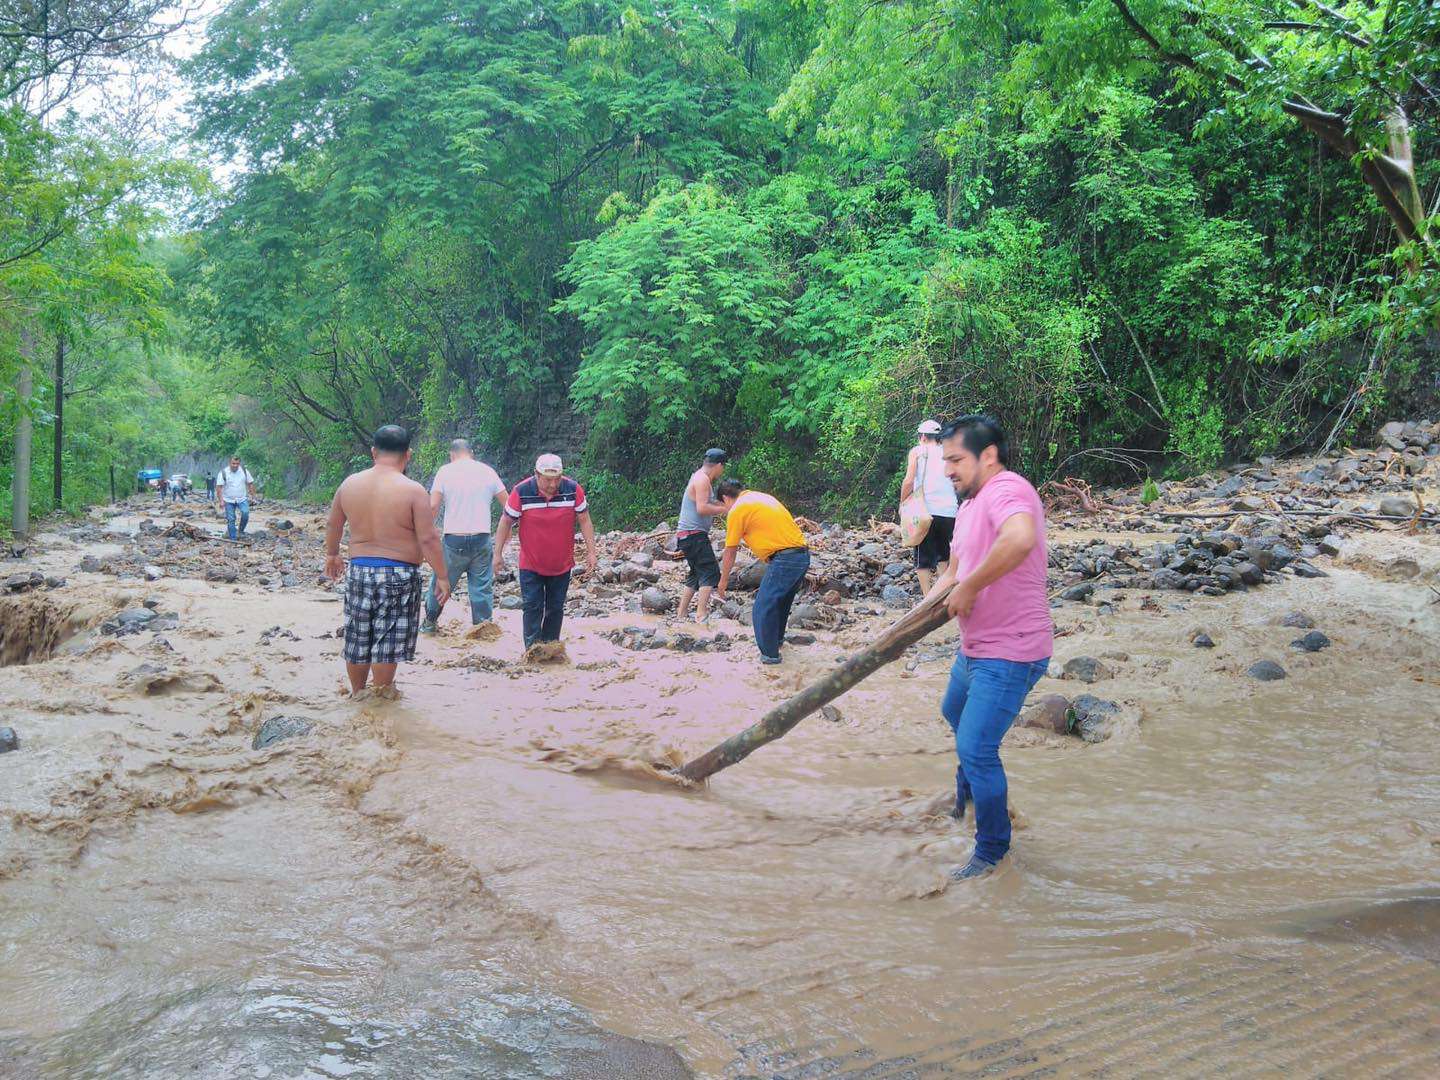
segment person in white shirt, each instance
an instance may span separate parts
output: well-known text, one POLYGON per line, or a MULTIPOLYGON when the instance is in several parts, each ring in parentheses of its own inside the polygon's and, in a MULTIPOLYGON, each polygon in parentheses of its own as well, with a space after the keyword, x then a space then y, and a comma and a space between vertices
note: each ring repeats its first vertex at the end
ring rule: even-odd
POLYGON ((242 464, 240 457, 236 455, 231 458, 227 467, 221 469, 216 478, 216 490, 217 506, 225 515, 228 538, 232 540, 244 539, 249 519, 250 499, 255 498, 255 482, 253 476, 242 464))
POLYGON ((947 571, 958 506, 958 502, 953 483, 946 475, 941 445, 941 425, 932 419, 921 422, 917 430, 917 443, 907 454, 907 469, 902 485, 900 498, 902 505, 916 490, 922 494, 932 521, 926 536, 913 550, 922 595, 929 592, 937 573, 942 575, 947 571))
MULTIPOLYGON (((433 481, 430 497, 431 511, 443 511, 443 542, 449 589, 452 593, 462 574, 466 576, 473 625, 491 621, 493 616, 493 577, 491 523, 491 500, 498 501, 503 508, 509 492, 491 465, 475 460, 468 440, 456 438, 449 446, 450 461, 438 470, 433 481)), ((420 630, 424 633, 434 633, 442 606, 438 601, 436 580, 433 575, 426 598, 426 616, 420 630)))

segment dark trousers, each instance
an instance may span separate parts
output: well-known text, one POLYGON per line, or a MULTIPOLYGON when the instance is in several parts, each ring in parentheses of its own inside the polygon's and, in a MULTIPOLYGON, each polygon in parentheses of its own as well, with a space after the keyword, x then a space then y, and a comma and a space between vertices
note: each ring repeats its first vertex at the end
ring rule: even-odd
POLYGON ((563 620, 564 605, 571 576, 571 572, 553 576, 542 575, 532 571, 521 569, 519 575, 523 612, 523 635, 526 648, 539 641, 558 641, 563 620))
POLYGON ((755 639, 763 656, 778 657, 793 603, 810 565, 810 551, 806 548, 794 548, 776 553, 770 559, 754 600, 752 616, 755 639))

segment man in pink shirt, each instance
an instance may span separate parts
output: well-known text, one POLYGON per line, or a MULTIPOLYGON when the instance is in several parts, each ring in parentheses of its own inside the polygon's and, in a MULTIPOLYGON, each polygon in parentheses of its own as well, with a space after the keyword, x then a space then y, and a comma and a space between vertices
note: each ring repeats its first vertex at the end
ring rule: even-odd
POLYGON ((926 597, 948 593, 948 609, 958 620, 963 639, 940 709, 954 732, 958 759, 955 818, 962 819, 968 802, 975 805, 976 845, 968 864, 951 872, 956 881, 988 875, 1010 849, 1007 779, 997 750, 1030 690, 1046 671, 1053 649, 1053 627, 1047 595, 1045 526, 1042 503, 1031 483, 1008 469, 1008 438, 993 416, 966 415, 946 426, 941 433, 946 474, 954 482, 961 505, 957 514, 948 567, 926 597))

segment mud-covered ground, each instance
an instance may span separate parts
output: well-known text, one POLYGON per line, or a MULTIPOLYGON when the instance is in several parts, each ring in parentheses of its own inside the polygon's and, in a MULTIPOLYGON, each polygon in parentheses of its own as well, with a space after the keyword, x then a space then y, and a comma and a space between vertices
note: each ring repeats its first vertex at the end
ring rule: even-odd
POLYGON ((1034 713, 1006 742, 1017 842, 1000 874, 962 888, 945 875, 968 851, 968 830, 945 817, 955 761, 937 707, 956 640, 946 629, 777 742, 695 791, 658 779, 655 767, 704 750, 827 670, 891 621, 916 593, 893 534, 815 527, 816 569, 801 634, 778 669, 761 668, 744 622, 746 597, 703 630, 669 619, 680 572, 652 539, 608 536, 601 578, 573 591, 564 664, 523 663, 517 610, 500 608, 498 641, 472 640, 458 599, 401 677, 400 701, 350 700, 342 691, 339 593, 319 582, 319 518, 293 507, 263 507, 253 546, 224 545, 212 514, 177 517, 150 503, 53 526, 0 575, 0 727, 13 726, 20 747, 0 756, 0 1076, 552 1076, 1305 1075, 1427 1075, 1440 1056, 1440 541, 1419 507, 1435 505, 1427 426, 1403 449, 1270 464, 1167 488, 1151 508, 1129 492, 1054 493, 1056 662, 1033 696, 1063 695, 1070 708, 1034 713), (262 722, 296 717, 310 732, 253 749, 262 722), (1414 513, 1361 522, 1385 498, 1410 498, 1414 513), (1330 642, 1312 652, 1291 644, 1314 630, 1330 642), (1268 659, 1286 675, 1268 682, 1249 673, 1268 659))

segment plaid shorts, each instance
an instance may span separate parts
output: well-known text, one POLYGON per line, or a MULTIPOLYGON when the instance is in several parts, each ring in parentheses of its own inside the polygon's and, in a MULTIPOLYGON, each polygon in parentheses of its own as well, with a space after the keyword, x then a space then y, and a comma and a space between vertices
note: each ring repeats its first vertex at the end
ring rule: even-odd
POLYGON ((361 664, 408 662, 414 658, 420 622, 421 596, 421 573, 419 567, 373 567, 352 565, 348 567, 344 605, 345 621, 345 643, 343 655, 347 662, 361 664))

